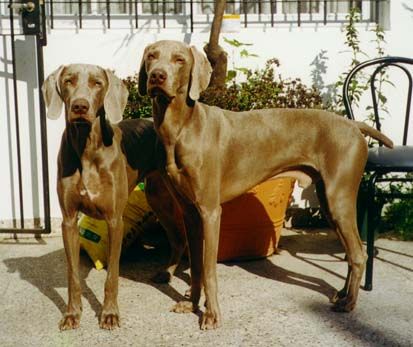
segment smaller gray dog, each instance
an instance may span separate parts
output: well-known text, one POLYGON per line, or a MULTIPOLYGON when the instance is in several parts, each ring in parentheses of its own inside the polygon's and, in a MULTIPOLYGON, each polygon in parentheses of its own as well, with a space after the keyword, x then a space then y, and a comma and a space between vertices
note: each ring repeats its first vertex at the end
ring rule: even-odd
POLYGON ((105 295, 100 322, 100 328, 113 329, 120 324, 117 296, 118 292, 119 260, 123 233, 122 215, 129 195, 139 180, 146 178, 146 198, 166 230, 172 249, 170 262, 166 270, 159 272, 154 279, 158 282, 168 282, 175 270, 185 247, 185 242, 176 226, 174 213, 176 206, 156 168, 164 161, 163 147, 158 144, 152 121, 139 119, 121 121, 128 97, 127 87, 112 72, 93 65, 73 64, 59 68, 49 76, 42 87, 45 101, 48 108, 47 116, 51 119, 58 119, 64 104, 66 125, 62 138, 58 159, 57 191, 63 217, 62 230, 68 268, 68 290, 69 298, 66 312, 59 324, 61 330, 74 329, 79 326, 82 309, 80 283, 78 270, 79 264, 79 233, 77 225, 77 217, 79 211, 95 218, 105 220, 108 225, 109 239, 107 279, 105 285, 105 295), (105 114, 112 123, 119 123, 114 126, 106 121, 105 114))

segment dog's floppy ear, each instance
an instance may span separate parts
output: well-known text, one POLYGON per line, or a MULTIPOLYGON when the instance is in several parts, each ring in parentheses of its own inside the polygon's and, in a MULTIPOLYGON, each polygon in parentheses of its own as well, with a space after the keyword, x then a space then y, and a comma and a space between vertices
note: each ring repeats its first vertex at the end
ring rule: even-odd
POLYGON ((140 68, 138 78, 138 91, 141 96, 143 96, 147 95, 147 78, 148 78, 146 70, 145 61, 146 50, 145 48, 141 61, 140 68))
POLYGON ((62 113, 63 101, 60 94, 59 78, 65 66, 61 65, 60 67, 50 74, 44 82, 42 86, 42 92, 43 96, 47 109, 47 117, 54 120, 58 119, 62 113))
POLYGON ((193 64, 191 70, 191 83, 189 91, 189 98, 195 101, 199 99, 200 93, 208 87, 212 71, 212 68, 208 60, 205 55, 198 50, 192 45, 190 48, 193 58, 193 64))
POLYGON ((126 86, 123 81, 116 77, 112 71, 108 69, 105 70, 108 81, 108 88, 106 94, 104 98, 104 107, 106 115, 111 123, 117 123, 121 121, 123 117, 123 113, 127 104, 128 97, 129 93, 126 86))

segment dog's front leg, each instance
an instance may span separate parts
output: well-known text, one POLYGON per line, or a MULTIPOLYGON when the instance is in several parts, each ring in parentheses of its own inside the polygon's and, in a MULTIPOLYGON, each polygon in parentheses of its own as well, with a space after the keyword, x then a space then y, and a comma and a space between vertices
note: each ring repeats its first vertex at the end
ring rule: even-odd
POLYGON ((75 329, 79 327, 82 309, 81 296, 81 289, 79 275, 79 234, 77 224, 77 212, 69 216, 64 213, 63 217, 62 228, 64 246, 67 260, 68 276, 68 305, 65 313, 59 324, 60 330, 64 330, 75 329))
POLYGON ((108 261, 107 276, 105 284, 105 294, 101 317, 100 318, 100 326, 101 328, 110 330, 120 326, 120 319, 117 301, 118 291, 119 261, 121 250, 123 231, 123 222, 122 217, 117 217, 107 219, 108 231, 108 261))
POLYGON ((201 325, 201 329, 215 329, 221 326, 221 315, 218 302, 217 293, 217 278, 216 271, 218 248, 221 213, 221 206, 219 205, 214 208, 205 208, 201 206, 200 210, 203 228, 205 246, 204 251, 203 281, 206 300, 205 304, 206 310, 202 318, 201 325))

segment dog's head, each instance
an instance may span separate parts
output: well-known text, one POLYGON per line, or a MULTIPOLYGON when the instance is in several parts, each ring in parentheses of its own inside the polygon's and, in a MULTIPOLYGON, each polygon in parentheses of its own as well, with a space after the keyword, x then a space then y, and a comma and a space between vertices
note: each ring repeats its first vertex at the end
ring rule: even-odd
POLYGON ((144 95, 148 94, 152 97, 161 95, 170 101, 178 96, 188 97, 192 100, 198 100, 200 93, 208 87, 209 82, 212 70, 211 66, 205 55, 194 47, 178 41, 159 41, 146 47, 142 58, 139 76, 139 94, 144 95))
POLYGON ((123 112, 126 106, 128 95, 127 89, 123 82, 110 71, 95 65, 79 64, 73 64, 65 66, 61 66, 47 77, 42 87, 43 96, 47 107, 47 116, 51 119, 56 119, 60 117, 64 103, 68 122, 92 122, 97 116, 97 112, 103 107, 110 122, 115 123, 119 122, 122 118, 123 112))

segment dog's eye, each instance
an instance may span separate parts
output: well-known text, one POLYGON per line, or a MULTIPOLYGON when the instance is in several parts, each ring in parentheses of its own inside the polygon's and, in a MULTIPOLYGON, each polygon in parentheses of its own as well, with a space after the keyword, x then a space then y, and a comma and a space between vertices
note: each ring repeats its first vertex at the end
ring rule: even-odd
POLYGON ((95 85, 100 87, 100 85, 101 87, 103 83, 100 81, 95 81, 95 85))
POLYGON ((180 64, 184 64, 185 63, 185 59, 182 57, 177 57, 176 60, 176 62, 180 64))
POLYGON ((148 54, 147 58, 148 60, 152 60, 155 59, 155 55, 151 53, 149 54, 148 54))
POLYGON ((64 79, 64 84, 67 85, 71 85, 72 83, 71 79, 66 79, 65 81, 64 79))

